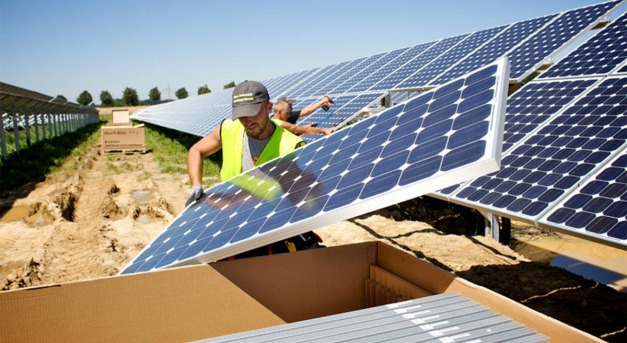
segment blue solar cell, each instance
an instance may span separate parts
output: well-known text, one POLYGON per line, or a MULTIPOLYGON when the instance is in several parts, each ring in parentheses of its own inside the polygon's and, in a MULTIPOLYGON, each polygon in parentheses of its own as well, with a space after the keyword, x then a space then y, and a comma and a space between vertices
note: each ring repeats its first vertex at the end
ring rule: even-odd
POLYGON ((523 44, 507 55, 512 59, 511 78, 519 81, 538 68, 543 62, 548 57, 568 42, 578 37, 582 31, 590 27, 602 17, 619 4, 621 1, 612 1, 565 12, 542 30, 528 40, 523 44))
POLYGON ((498 213, 534 221, 536 216, 549 209, 552 204, 574 188, 596 168, 606 162, 610 156, 623 147, 627 138, 627 124, 623 119, 627 110, 627 78, 609 78, 597 84, 589 91, 564 110, 556 115, 545 125, 519 145, 511 149, 502 160, 502 170, 495 174, 475 180, 462 188, 452 199, 475 207, 479 207, 498 213), (608 100, 618 96, 621 101, 610 106, 597 99, 608 100), (603 143, 587 144, 602 136, 603 143), (506 199, 505 201, 494 200, 496 197, 506 199), (511 201, 511 196, 515 197, 517 201, 511 201), (507 187, 500 186, 507 182, 507 187), (598 107, 604 110, 597 112, 598 107))
MULTIPOLYGON (((139 254, 122 273, 131 273, 193 263, 201 263, 220 259, 337 221, 412 198, 448 183, 454 183, 497 169, 495 142, 501 133, 498 129, 507 90, 507 60, 501 60, 454 83, 460 88, 432 91, 355 124, 208 189, 204 197, 186 209, 170 226, 139 254), (493 98, 472 96, 474 106, 492 105, 492 113, 489 117, 481 116, 473 122, 466 119, 469 126, 479 128, 484 135, 472 133, 476 140, 464 144, 458 140, 448 140, 460 131, 470 134, 468 127, 457 125, 456 114, 428 125, 417 116, 428 117, 434 104, 441 108, 447 107, 438 100, 453 94, 464 95, 460 90, 478 83, 482 84, 494 94, 493 98), (413 124, 414 130, 393 141, 389 139, 400 126, 413 124), (309 167, 321 160, 329 161, 314 168, 309 167), (493 80, 492 84, 484 83, 485 78, 493 80), (424 151, 424 155, 416 154, 418 150, 424 151), (436 141, 444 144, 430 144, 436 141)), ((468 99, 458 98, 450 100, 461 105, 468 99)))
POLYGON ((557 15, 551 15, 539 18, 516 23, 510 26, 493 39, 466 57, 450 69, 445 72, 432 82, 433 85, 441 84, 479 67, 487 64, 502 56, 512 48, 526 39, 557 15))
POLYGON ((439 56, 417 72, 395 86, 395 89, 414 88, 432 84, 431 80, 456 63, 475 49, 504 30, 507 26, 498 27, 484 30, 473 33, 467 36, 460 42, 452 48, 439 56))
POLYGON ((424 52, 429 50, 436 42, 430 42, 411 47, 368 76, 364 78, 345 92, 362 92, 367 90, 375 84, 395 71, 404 65, 409 61, 423 54, 424 52))

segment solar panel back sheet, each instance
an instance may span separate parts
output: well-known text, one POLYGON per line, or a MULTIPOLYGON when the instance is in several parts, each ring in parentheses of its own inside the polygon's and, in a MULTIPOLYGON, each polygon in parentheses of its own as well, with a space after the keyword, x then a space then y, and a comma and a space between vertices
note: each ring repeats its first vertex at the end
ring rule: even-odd
POLYGON ((498 170, 500 159, 509 70, 508 60, 504 58, 491 64, 312 143, 223 182, 207 190, 202 198, 187 208, 121 272, 127 274, 184 265, 216 261, 327 225, 363 214, 498 170))

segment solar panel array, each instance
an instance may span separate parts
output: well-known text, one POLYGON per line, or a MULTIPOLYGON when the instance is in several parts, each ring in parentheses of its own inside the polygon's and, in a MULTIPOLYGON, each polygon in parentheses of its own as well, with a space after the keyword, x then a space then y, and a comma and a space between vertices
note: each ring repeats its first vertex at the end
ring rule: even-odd
POLYGON ((548 342, 548 338, 486 307, 455 293, 445 293, 416 299, 297 322, 207 339, 198 342, 313 342, 432 342, 436 343, 461 341, 468 342, 548 342))
POLYGON ((627 190, 624 173, 619 172, 627 146, 627 75, 614 72, 627 58, 624 48, 627 23, 625 14, 573 51, 539 78, 526 85, 509 99, 505 123, 502 168, 499 172, 478 178, 461 186, 450 187, 434 194, 458 203, 493 213, 578 235, 622 248, 627 248, 627 190))
POLYGON ((348 127, 219 184, 207 190, 202 198, 188 207, 149 245, 123 270, 125 274, 181 265, 214 261, 300 234, 307 231, 431 192, 444 185, 456 183, 497 170, 501 147, 502 121, 507 93, 508 60, 502 59, 497 62, 348 127))
MULTIPOLYGON (((504 55, 512 56, 511 61, 512 78, 520 80, 528 75, 558 52, 567 43, 577 38, 586 30, 598 24, 599 20, 619 5, 620 1, 608 2, 516 23, 413 46, 320 68, 315 68, 263 81, 273 99, 285 95, 299 102, 316 100, 325 95, 336 97, 372 93, 380 94, 392 90, 418 90, 432 88, 458 76, 489 63, 504 55)), ((229 105, 224 96, 213 97, 203 94, 203 101, 195 101, 191 98, 177 101, 171 104, 158 105, 135 113, 131 118, 201 136, 207 135, 212 128, 230 115, 229 105)), ((312 117, 314 122, 343 123, 343 120, 328 121, 329 114, 318 110, 312 117)), ((326 123, 320 125, 324 128, 329 128, 326 123)), ((357 116, 358 112, 348 117, 357 116)))

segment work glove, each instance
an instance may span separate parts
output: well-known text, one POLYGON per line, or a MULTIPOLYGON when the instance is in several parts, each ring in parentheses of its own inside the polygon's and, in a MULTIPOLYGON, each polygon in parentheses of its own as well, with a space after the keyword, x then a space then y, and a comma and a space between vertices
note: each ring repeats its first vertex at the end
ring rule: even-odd
POLYGON ((193 202, 199 199, 200 199, 203 194, 203 189, 201 185, 199 184, 194 184, 189 194, 189 196, 185 204, 186 207, 193 202))

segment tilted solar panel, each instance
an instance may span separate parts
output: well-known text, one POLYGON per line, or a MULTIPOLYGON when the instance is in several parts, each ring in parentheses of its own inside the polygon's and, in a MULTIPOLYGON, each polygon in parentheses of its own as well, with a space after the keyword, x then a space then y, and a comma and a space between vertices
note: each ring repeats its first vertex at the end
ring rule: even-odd
POLYGON ((309 82, 305 85, 301 91, 295 94, 287 94, 287 96, 302 98, 309 97, 315 95, 313 93, 322 89, 327 85, 332 84, 334 80, 340 78, 347 73, 357 66, 362 64, 366 58, 364 57, 351 61, 335 71, 324 79, 320 80, 316 83, 317 82, 309 82))
POLYGON ((351 61, 347 61, 325 68, 321 70, 309 79, 306 82, 285 91, 286 93, 289 92, 288 94, 273 94, 276 96, 286 96, 294 98, 302 97, 302 93, 313 85, 318 84, 322 80, 324 80, 330 76, 335 74, 351 61))
POLYGON ((430 42, 414 46, 408 49, 368 76, 364 78, 345 92, 362 92, 368 90, 371 86, 380 81, 391 73, 393 72, 409 61, 419 56, 433 46, 437 42, 430 42))
POLYGON ((388 75, 368 89, 369 91, 380 90, 389 90, 408 77, 427 65, 431 62, 439 59, 442 54, 461 41, 469 35, 467 34, 444 39, 439 41, 423 53, 413 59, 388 75))
POLYGON ((603 16, 607 15, 619 5, 621 1, 612 1, 569 11, 564 13, 549 24, 542 30, 513 51, 508 55, 512 61, 512 65, 510 78, 514 80, 520 81, 543 64, 547 58, 558 52, 564 45, 580 36, 585 30, 594 26, 603 16))
POLYGON ((558 80, 547 82, 534 82, 530 83, 508 98, 507 115, 506 113, 503 149, 504 152, 517 143, 525 138, 533 131, 550 119, 550 117, 563 109, 572 101, 595 84, 598 80, 596 77, 591 79, 563 80, 558 80))
POLYGON ((602 236, 604 242, 610 241, 626 247, 627 229, 627 148, 623 148, 622 152, 594 175, 579 186, 575 193, 570 195, 538 221, 541 225, 577 233, 593 239, 598 239, 598 236, 602 236))
POLYGON ((404 89, 422 87, 433 83, 429 82, 464 57, 505 29, 507 25, 489 29, 476 32, 471 34, 465 38, 458 44, 431 62, 429 64, 394 87, 396 89, 404 89))
POLYGON ((592 173, 601 168, 618 152, 624 149, 627 133, 627 77, 609 77, 598 84, 520 144, 516 146, 502 158, 502 170, 493 175, 481 177, 465 185, 450 198, 454 201, 475 208, 481 208, 497 214, 534 222, 557 202, 563 199, 592 173))
POLYGON ((458 63, 438 77, 431 83, 435 85, 441 84, 451 79, 459 76, 486 64, 490 63, 494 60, 505 54, 512 48, 516 46, 535 33, 551 20, 557 16, 555 14, 543 17, 529 20, 516 23, 510 26, 493 39, 489 41, 478 49, 467 56, 458 63))
POLYGON ((173 266, 214 261, 293 236, 310 230, 412 198, 498 169, 508 78, 508 61, 504 59, 337 132, 208 189, 203 198, 188 207, 122 271, 123 275, 173 266))
POLYGON ((621 15, 617 20, 592 37, 579 47, 548 70, 540 75, 540 79, 553 78, 571 76, 584 76, 608 74, 627 59, 627 12, 621 15), (592 60, 590 56, 596 56, 592 60))
POLYGON ((327 93, 332 94, 340 94, 347 93, 348 88, 349 89, 374 72, 403 53, 410 48, 403 48, 391 51, 382 56, 381 58, 364 68, 360 71, 347 80, 336 87, 332 89, 327 93))
MULTIPOLYGON (((592 79, 558 80, 547 82, 533 81, 508 98, 507 113, 505 117, 503 151, 506 155, 510 148, 522 140, 527 138, 530 134, 548 121, 552 116, 561 111, 571 102, 583 93, 592 89, 599 80, 597 77, 592 79)), ((442 195, 445 197, 455 192, 461 185, 456 185, 437 191, 436 196, 442 195)))
POLYGON ((135 112, 131 117, 133 119, 187 133, 199 136, 204 136, 210 133, 212 128, 218 124, 224 119, 230 117, 232 88, 202 95, 153 106, 140 111, 135 112))
POLYGON ((375 63, 386 55, 386 53, 381 53, 366 58, 334 79, 328 82, 318 89, 314 90, 310 96, 322 96, 331 94, 331 90, 339 86, 356 75, 360 73, 371 65, 375 63))
POLYGON ((321 69, 319 68, 315 68, 308 70, 294 74, 292 77, 276 85, 276 87, 267 88, 270 95, 272 96, 284 94, 286 93, 286 91, 300 84, 316 73, 321 69))

